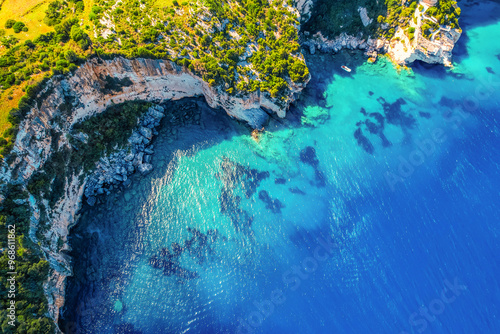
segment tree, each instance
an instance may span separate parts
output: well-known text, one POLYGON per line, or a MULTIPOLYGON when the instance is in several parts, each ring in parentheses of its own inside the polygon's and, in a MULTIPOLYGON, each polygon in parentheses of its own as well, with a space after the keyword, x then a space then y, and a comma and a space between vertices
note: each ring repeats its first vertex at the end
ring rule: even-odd
POLYGON ((71 63, 73 63, 77 61, 78 59, 78 57, 76 53, 72 50, 69 50, 65 52, 64 56, 67 61, 71 63))
POLYGON ((8 19, 5 24, 5 28, 9 29, 13 27, 16 22, 16 21, 12 19, 8 19))
POLYGON ((77 25, 73 25, 71 28, 70 33, 71 39, 72 39, 76 42, 78 42, 84 38, 86 37, 86 35, 82 29, 77 25))
POLYGON ((25 28, 25 24, 22 22, 19 21, 15 23, 12 28, 13 28, 15 33, 20 33, 21 31, 25 31, 24 28, 25 28))
POLYGON ((54 1, 49 4, 48 8, 45 13, 46 15, 44 19, 44 21, 47 25, 52 26, 53 26, 60 23, 61 22, 62 14, 61 16, 62 8, 62 4, 58 1, 54 1))
POLYGON ((201 38, 200 42, 201 46, 206 47, 210 45, 211 40, 210 36, 206 35, 205 35, 201 38))

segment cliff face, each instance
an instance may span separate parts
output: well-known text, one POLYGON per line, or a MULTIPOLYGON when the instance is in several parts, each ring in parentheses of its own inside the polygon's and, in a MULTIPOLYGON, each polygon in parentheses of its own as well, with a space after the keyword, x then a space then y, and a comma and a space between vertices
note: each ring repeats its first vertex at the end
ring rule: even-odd
MULTIPOLYGON (((293 99, 293 95, 289 96, 282 107, 274 101, 259 92, 252 93, 247 96, 231 96, 224 92, 210 86, 199 77, 183 70, 171 62, 159 60, 141 59, 128 60, 123 58, 117 58, 110 61, 99 61, 95 59, 87 62, 70 78, 69 85, 74 88, 75 93, 79 98, 81 104, 75 112, 74 122, 95 112, 101 111, 112 104, 131 100, 162 101, 203 95, 211 107, 216 108, 221 107, 231 116, 246 122, 253 127, 259 127, 268 118, 261 108, 267 109, 275 113, 280 117, 284 117, 287 104, 293 99), (124 79, 128 78, 129 82, 118 91, 102 90, 102 80, 107 76, 114 77, 118 79, 124 79)), ((296 89, 292 94, 301 90, 297 87, 292 87, 296 89)))
MULTIPOLYGON (((37 103, 20 125, 13 152, 17 155, 11 166, 3 166, 0 176, 3 181, 10 182, 26 183, 34 173, 42 168, 44 164, 55 151, 70 147, 68 136, 73 125, 83 119, 102 112, 113 104, 136 100, 159 102, 203 95, 211 107, 224 109, 227 114, 245 122, 255 128, 260 127, 269 117, 268 113, 274 113, 280 117, 285 117, 288 105, 302 88, 297 86, 292 87, 292 92, 284 100, 272 99, 259 92, 255 92, 244 96, 231 96, 210 86, 200 78, 168 61, 145 59, 128 60, 123 58, 118 58, 111 60, 92 59, 86 62, 69 77, 55 77, 49 81, 45 89, 39 94, 37 103)), ((57 323, 60 308, 64 304, 65 278, 72 273, 69 257, 64 252, 70 249, 67 243, 69 230, 75 224, 88 177, 81 173, 77 175, 66 175, 66 181, 63 195, 55 205, 50 206, 47 200, 36 201, 31 195, 33 213, 30 236, 35 243, 39 242, 51 266, 51 273, 44 287, 49 303, 49 313, 57 323), (43 240, 37 240, 36 235, 42 224, 40 217, 44 217, 43 240)))
POLYGON ((461 36, 461 32, 457 29, 451 29, 443 30, 442 37, 438 40, 429 40, 420 36, 419 36, 417 41, 410 41, 408 37, 404 32, 403 29, 398 29, 394 39, 390 41, 390 46, 388 52, 389 56, 397 63, 403 65, 411 64, 416 60, 420 60, 427 63, 434 64, 442 64, 448 67, 452 67, 452 51, 456 43, 461 36))
POLYGON ((308 49, 311 54, 315 54, 317 51, 325 53, 336 53, 344 49, 348 49, 353 50, 357 49, 362 50, 366 50, 367 54, 371 54, 373 51, 380 52, 384 51, 387 47, 387 42, 382 39, 362 38, 344 34, 344 33, 334 39, 328 39, 323 36, 321 32, 319 32, 310 37, 308 35, 302 43, 302 46, 308 49))
MULTIPOLYGON (((426 14, 427 10, 437 4, 437 0, 421 0, 412 16, 408 27, 396 27, 396 34, 390 40, 378 34, 377 29, 378 24, 374 16, 370 17, 366 7, 357 6, 357 12, 347 10, 343 13, 346 17, 359 15, 364 28, 369 28, 368 32, 360 32, 348 34, 349 26, 342 27, 345 32, 341 32, 333 38, 326 38, 321 31, 317 31, 313 34, 309 31, 303 32, 301 36, 301 45, 307 49, 313 54, 317 51, 328 53, 336 53, 343 49, 356 49, 365 50, 368 57, 374 57, 378 53, 386 53, 396 63, 400 65, 409 65, 417 59, 428 63, 452 66, 452 51, 461 34, 461 30, 443 26, 430 31, 430 36, 424 36, 423 29, 425 22, 438 25, 436 19, 426 14), (409 28, 415 31, 409 34, 409 28)), ((316 17, 311 18, 312 8, 319 5, 318 0, 301 0, 296 4, 305 23, 310 17, 313 21, 316 17)), ((384 32, 392 28, 386 23, 381 23, 380 27, 384 32)), ((316 10, 314 15, 324 15, 324 13, 316 10)), ((337 5, 330 2, 330 6, 337 5)))
POLYGON ((419 2, 424 10, 422 12, 418 7, 414 14, 415 21, 411 19, 409 29, 414 29, 412 40, 408 31, 399 27, 395 35, 391 40, 388 50, 388 55, 397 63, 403 65, 412 64, 415 60, 419 60, 433 64, 442 64, 448 67, 452 66, 452 51, 461 34, 461 30, 452 28, 448 26, 440 26, 432 31, 429 37, 424 36, 423 26, 425 20, 431 21, 437 24, 436 19, 428 16, 424 13, 438 1, 427 0, 419 2))
POLYGON ((92 59, 86 62, 68 78, 60 77, 50 80, 40 97, 38 105, 32 109, 20 126, 13 151, 18 156, 10 168, 4 168, 1 178, 8 180, 13 179, 26 180, 44 164, 54 147, 59 148, 65 145, 69 145, 65 136, 60 135, 55 143, 49 132, 55 131, 67 134, 72 125, 83 119, 104 111, 109 106, 127 101, 139 100, 153 102, 181 99, 187 97, 204 96, 211 107, 224 109, 228 115, 245 122, 255 128, 261 127, 268 118, 268 113, 274 113, 279 117, 285 117, 287 107, 301 90, 302 86, 292 87, 292 92, 284 100, 272 99, 258 91, 244 96, 233 96, 210 86, 199 77, 168 61, 145 59, 128 60, 123 58, 118 58, 111 60, 92 59))

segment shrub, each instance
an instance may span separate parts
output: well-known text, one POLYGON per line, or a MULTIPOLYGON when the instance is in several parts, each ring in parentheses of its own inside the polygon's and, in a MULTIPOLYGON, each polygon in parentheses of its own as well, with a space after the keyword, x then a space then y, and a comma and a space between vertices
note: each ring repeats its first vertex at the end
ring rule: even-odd
POLYGON ((64 53, 64 57, 68 62, 73 63, 77 61, 78 59, 78 57, 76 53, 72 50, 68 50, 64 53))
POLYGON ((26 28, 24 23, 19 21, 15 23, 12 28, 13 28, 15 33, 19 33, 24 30, 24 31, 28 31, 23 29, 26 28))
POLYGON ((70 33, 70 37, 76 42, 78 42, 83 39, 87 37, 87 36, 81 28, 77 25, 73 25, 71 28, 70 33))
POLYGON ((69 62, 68 61, 64 59, 61 59, 56 61, 56 67, 62 67, 64 68, 69 66, 69 62))
POLYGON ((63 16, 62 15, 62 3, 58 1, 54 1, 49 4, 48 8, 45 13, 46 14, 44 20, 44 21, 47 25, 52 26, 56 25, 60 23, 63 16))
POLYGON ((16 21, 12 19, 8 19, 5 24, 5 28, 9 29, 13 27, 16 23, 16 21))
POLYGON ((83 12, 84 10, 84 2, 82 1, 80 1, 76 3, 75 7, 75 11, 79 12, 83 12))

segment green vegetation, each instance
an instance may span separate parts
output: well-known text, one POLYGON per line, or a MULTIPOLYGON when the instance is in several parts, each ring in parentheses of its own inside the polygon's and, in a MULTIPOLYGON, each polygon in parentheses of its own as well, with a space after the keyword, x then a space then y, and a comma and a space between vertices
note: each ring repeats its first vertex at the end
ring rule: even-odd
POLYGON ((298 24, 296 12, 292 11, 286 4, 260 0, 219 1, 209 0, 202 5, 172 1, 173 7, 165 7, 160 10, 154 10, 154 1, 124 1, 111 10, 111 1, 97 1, 88 17, 100 32, 107 32, 106 38, 100 37, 93 43, 101 54, 119 54, 128 57, 143 57, 171 59, 193 71, 213 86, 220 87, 230 94, 250 92, 258 89, 268 92, 274 97, 284 97, 290 84, 304 82, 308 77, 308 72, 300 53, 300 47, 298 43, 298 24), (273 72, 271 63, 274 59, 277 63, 277 68, 273 72), (105 27, 102 23, 103 19, 108 21, 105 27), (137 6, 142 4, 143 6, 139 12, 137 6), (123 18, 131 18, 130 22, 123 18))
POLYGON ((305 29, 313 32, 320 31, 328 37, 333 38, 344 32, 351 35, 376 36, 382 36, 386 38, 391 38, 395 33, 396 26, 407 27, 415 11, 418 1, 414 0, 405 1, 395 0, 376 1, 366 0, 342 1, 320 0, 313 11, 313 16, 310 21, 306 24, 305 29), (367 9, 367 13, 370 18, 376 18, 366 28, 362 23, 358 10, 359 6, 367 9))
POLYGON ((313 9, 311 19, 304 25, 304 29, 313 33, 321 31, 323 35, 333 39, 344 32, 351 35, 357 35, 361 33, 366 36, 373 33, 377 26, 376 19, 365 28, 358 11, 359 6, 367 9, 367 13, 370 18, 376 18, 381 15, 385 15, 386 7, 381 0, 377 1, 367 0, 353 0, 349 1, 333 0, 318 0, 313 9))
POLYGON ((407 31, 410 41, 414 39, 415 29, 415 27, 409 27, 407 31))
POLYGON ((127 102, 121 104, 115 105, 109 108, 104 112, 75 125, 73 129, 74 134, 80 132, 86 135, 87 139, 85 144, 74 137, 70 140, 71 145, 75 148, 74 154, 77 161, 73 161, 74 166, 81 166, 87 171, 93 168, 98 159, 107 153, 109 154, 116 147, 121 147, 125 145, 133 130, 137 126, 140 116, 146 112, 151 105, 150 103, 138 102, 127 102))
MULTIPOLYGON (((59 23, 54 26, 54 31, 39 35, 34 40, 27 40, 22 43, 13 36, 3 37, 0 41, 5 48, 4 53, 0 57, 0 91, 3 99, 13 97, 5 92, 21 87, 25 95, 20 97, 17 108, 9 109, 6 119, 11 125, 0 138, 0 155, 5 156, 12 150, 13 141, 17 133, 17 127, 29 110, 37 93, 41 90, 42 86, 49 77, 55 74, 64 74, 76 69, 78 64, 89 55, 88 49, 90 44, 90 40, 87 34, 82 31, 78 23, 78 19, 74 17, 63 21, 50 21, 59 23)), ((28 30, 26 25, 22 22, 11 19, 6 21, 5 26, 10 27, 16 32, 28 30)), ((72 3, 72 6, 65 2, 65 7, 75 12, 78 4, 83 4, 82 2, 72 3)), ((50 15, 50 5, 46 17, 50 15)))
MULTIPOLYGON (((456 2, 449 0, 441 0, 433 7, 428 8, 424 13, 422 18, 423 22, 422 27, 422 36, 429 39, 435 31, 439 30, 440 26, 448 26, 452 28, 459 28, 458 18, 460 15, 461 11, 456 2)), ((440 38, 439 34, 435 36, 438 40, 440 38)))
POLYGON ((24 23, 20 21, 15 22, 17 21, 10 19, 8 20, 7 20, 5 24, 5 28, 8 29, 12 28, 13 29, 15 33, 19 33, 22 31, 27 32, 28 30, 28 29, 24 23))
POLYGON ((440 0, 437 5, 428 9, 424 14, 435 19, 438 23, 438 24, 442 26, 447 25, 453 28, 459 28, 458 18, 459 18, 461 13, 461 9, 457 5, 457 1, 447 0, 440 0))
MULTIPOLYGON (((123 146, 132 133, 138 122, 140 116, 150 107, 150 103, 136 102, 129 102, 112 106, 102 113, 76 124, 73 128, 73 136, 82 133, 86 135, 86 141, 82 142, 79 136, 70 137, 71 148, 63 148, 58 151, 56 146, 52 147, 53 153, 41 169, 34 174, 30 180, 27 187, 29 192, 39 199, 47 199, 51 207, 62 197, 66 184, 66 175, 77 175, 82 171, 87 174, 95 165, 99 158, 110 152, 115 148, 123 146)), ((53 139, 52 143, 56 145, 59 133, 54 131, 50 134, 53 139)), ((68 107, 59 107, 70 112, 70 101, 67 102, 68 107)), ((44 236, 39 235, 40 240, 44 236)))
POLYGON ((398 0, 386 0, 385 4, 387 7, 387 11, 385 17, 381 20, 378 21, 382 24, 377 29, 377 34, 384 37, 389 39, 393 37, 398 26, 404 29, 408 27, 412 19, 417 8, 418 2, 417 0, 411 0, 407 1, 403 4, 398 0))
MULTIPOLYGON (((0 39, 6 50, 0 57, 0 95, 5 98, 8 91, 20 86, 26 92, 43 79, 56 74, 65 74, 77 68, 80 63, 92 54, 109 58, 120 55, 129 58, 143 57, 172 60, 200 76, 212 86, 231 94, 243 94, 260 90, 284 102, 292 84, 304 83, 310 77, 298 43, 298 14, 289 4, 267 0, 208 0, 202 3, 173 2, 168 6, 166 2, 151 0, 98 0, 88 1, 74 0, 69 1, 56 0, 49 3, 44 13, 43 23, 54 29, 22 43, 12 35, 6 35, 0 39)), ((17 130, 7 130, 0 139, 1 153, 4 157, 8 153, 17 130)), ((10 110, 8 120, 15 128, 25 114, 21 107, 10 110)), ((9 26, 20 28, 22 23, 8 21, 9 26)), ((23 107, 30 102, 29 97, 20 101, 23 107)))
POLYGON ((9 185, 2 194, 6 197, 0 208, 0 247, 4 249, 0 257, 0 275, 4 278, 0 286, 0 301, 1 305, 0 316, 0 324, 2 332, 7 334, 14 333, 52 333, 55 327, 53 321, 47 317, 48 305, 42 286, 49 272, 49 264, 43 257, 37 246, 33 244, 28 236, 30 223, 31 209, 27 201, 28 193, 18 185, 9 185), (12 277, 6 272, 15 271, 16 286, 15 301, 17 319, 15 328, 8 324, 7 311, 11 299, 8 295, 9 291, 9 283, 5 278, 12 277), (9 270, 9 258, 7 241, 8 227, 15 225, 15 243, 16 247, 15 264, 15 270, 9 270))
MULTIPOLYGON (((407 29, 414 18, 414 14, 417 10, 423 12, 424 8, 421 4, 417 9, 418 1, 414 0, 403 1, 397 0, 374 1, 368 0, 355 0, 351 1, 329 0, 319 0, 315 8, 314 8, 312 17, 304 28, 312 33, 320 31, 326 36, 333 38, 344 32, 351 35, 363 36, 382 37, 390 39, 394 36, 397 27, 407 29), (364 28, 358 12, 358 7, 366 7, 369 17, 378 19, 371 21, 373 22, 364 28)), ((454 28, 459 28, 458 21, 460 14, 460 10, 457 6, 456 1, 448 0, 440 0, 436 6, 428 9, 425 14, 437 20, 440 25, 448 25, 454 28)), ((426 32, 424 36, 428 37, 432 23, 437 24, 429 20, 426 20, 426 32)), ((407 31, 410 39, 414 39, 414 32, 407 31)))

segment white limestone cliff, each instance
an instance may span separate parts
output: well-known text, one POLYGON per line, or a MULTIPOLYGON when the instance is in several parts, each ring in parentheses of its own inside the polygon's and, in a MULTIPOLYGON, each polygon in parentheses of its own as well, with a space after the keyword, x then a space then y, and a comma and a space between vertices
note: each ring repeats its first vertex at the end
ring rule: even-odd
POLYGON ((410 26, 414 31, 413 39, 409 38, 408 30, 398 27, 395 36, 391 39, 388 54, 393 61, 401 65, 407 65, 412 63, 417 60, 432 64, 442 64, 448 67, 452 67, 452 52, 455 45, 461 35, 461 30, 452 28, 448 26, 440 26, 438 30, 432 31, 430 38, 423 37, 422 28, 424 20, 429 20, 438 23, 435 19, 425 15, 426 10, 436 4, 438 1, 428 0, 419 1, 423 11, 417 8, 414 14, 415 22, 414 19, 410 20, 410 26))

